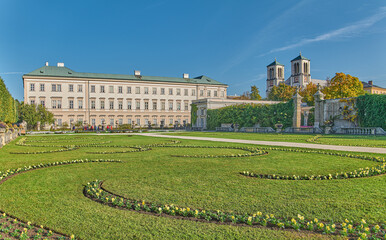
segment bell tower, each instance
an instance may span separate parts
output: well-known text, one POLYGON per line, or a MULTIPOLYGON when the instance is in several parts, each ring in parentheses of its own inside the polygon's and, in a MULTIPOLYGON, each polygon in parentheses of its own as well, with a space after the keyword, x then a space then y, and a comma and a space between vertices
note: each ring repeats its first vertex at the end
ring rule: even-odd
POLYGON ((307 84, 311 82, 310 67, 310 60, 301 55, 301 51, 299 55, 300 56, 298 56, 292 60, 291 61, 291 72, 290 83, 288 83, 292 86, 296 86, 303 87, 307 85, 307 84))
POLYGON ((283 82, 284 84, 284 65, 280 64, 275 58, 275 61, 268 65, 267 68, 267 87, 266 91, 267 93, 271 90, 273 86, 277 86, 281 83, 283 82))

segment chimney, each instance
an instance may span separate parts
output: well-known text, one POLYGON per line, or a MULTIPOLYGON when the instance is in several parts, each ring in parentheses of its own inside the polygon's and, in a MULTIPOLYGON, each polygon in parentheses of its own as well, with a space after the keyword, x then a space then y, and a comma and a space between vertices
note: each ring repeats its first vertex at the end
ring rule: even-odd
POLYGON ((373 85, 373 81, 368 81, 368 83, 369 85, 373 85))
POLYGON ((139 70, 135 70, 134 73, 135 76, 137 77, 141 76, 141 72, 139 70))
POLYGON ((45 64, 45 66, 49 66, 49 62, 47 61, 45 64))
POLYGON ((57 66, 58 67, 64 67, 64 63, 59 63, 58 61, 57 66))
POLYGON ((188 79, 189 78, 189 74, 187 73, 183 73, 183 77, 184 79, 188 79))

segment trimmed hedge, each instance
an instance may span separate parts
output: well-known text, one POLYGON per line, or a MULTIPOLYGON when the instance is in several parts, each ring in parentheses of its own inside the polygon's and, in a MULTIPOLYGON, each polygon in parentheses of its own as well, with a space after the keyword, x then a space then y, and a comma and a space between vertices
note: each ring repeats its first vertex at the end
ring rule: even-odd
POLYGON ((2 122, 13 123, 17 121, 17 114, 15 101, 13 97, 11 95, 6 87, 4 82, 2 78, 0 76, 0 122, 2 122))
POLYGON ((270 105, 254 104, 246 104, 230 106, 218 109, 208 110, 207 113, 207 128, 213 130, 218 127, 223 123, 233 123, 238 124, 240 128, 243 127, 251 127, 258 123, 263 127, 274 127, 278 123, 282 123, 284 128, 292 126, 292 121, 294 108, 293 105, 293 100, 288 101, 290 102, 270 105))

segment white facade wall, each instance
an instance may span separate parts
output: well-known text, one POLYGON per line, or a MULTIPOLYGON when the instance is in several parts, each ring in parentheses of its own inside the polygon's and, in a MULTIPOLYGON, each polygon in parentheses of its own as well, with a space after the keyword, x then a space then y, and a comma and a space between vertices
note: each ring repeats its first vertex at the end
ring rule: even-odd
POLYGON ((180 124, 190 123, 190 110, 192 101, 204 98, 225 99, 227 95, 227 85, 192 84, 168 82, 122 80, 90 79, 78 79, 24 76, 24 100, 29 103, 40 104, 43 100, 48 110, 52 112, 56 120, 57 125, 74 123, 78 121, 88 124, 102 125, 102 120, 107 125, 127 124, 139 122, 141 126, 147 126, 146 121, 150 121, 154 125, 159 126, 163 120, 165 126, 174 124, 177 120, 180 124), (52 84, 61 85, 61 91, 52 91, 52 84), (140 104, 140 109, 136 109, 136 103, 138 100, 140 104), (40 84, 44 84, 44 91, 40 91, 40 84), (73 108, 70 108, 70 100, 73 100, 73 108), (110 109, 110 101, 113 102, 113 109, 110 109), (128 102, 131 101, 131 109, 128 109, 128 102), (131 93, 127 92, 127 87, 131 87, 131 93), (34 91, 31 91, 31 84, 34 84, 34 91), (104 101, 104 110, 101 106, 101 101, 104 101), (136 93, 136 88, 140 88, 140 93, 136 93), (172 103, 172 109, 169 110, 169 103, 172 103), (73 91, 70 91, 70 85, 73 85, 73 91), (101 86, 104 86, 104 94, 101 90, 101 86), (122 93, 119 93, 119 87, 122 87, 122 93), (82 109, 79 105, 79 101, 82 101, 82 109), (118 109, 121 102, 122 104, 122 109, 118 109), (60 100, 61 108, 57 108, 60 100), (166 109, 162 109, 163 101, 166 109), (144 93, 147 87, 149 93, 144 93), (54 100, 56 104, 56 109, 53 103, 54 100), (80 85, 82 91, 78 91, 80 85), (114 89, 110 93, 110 87, 114 89), (153 88, 157 90, 153 94, 153 88), (164 95, 160 92, 164 89, 164 95), (95 109, 94 106, 93 101, 95 101, 95 109), (169 93, 171 88, 172 94, 169 93), (216 90, 217 96, 214 95, 216 90), (95 88, 95 92, 91 91, 95 88), (156 102, 156 106, 152 105, 156 102))

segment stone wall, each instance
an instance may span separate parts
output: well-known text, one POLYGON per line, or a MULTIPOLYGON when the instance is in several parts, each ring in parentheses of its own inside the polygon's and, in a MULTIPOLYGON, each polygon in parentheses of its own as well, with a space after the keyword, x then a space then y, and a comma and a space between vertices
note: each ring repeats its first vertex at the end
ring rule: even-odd
POLYGON ((6 131, 5 129, 0 129, 0 148, 2 148, 2 147, 18 137, 19 136, 21 135, 21 129, 10 130, 6 131))
POLYGON ((314 127, 320 127, 325 126, 326 121, 333 120, 333 129, 335 130, 341 128, 349 128, 356 127, 357 123, 349 121, 350 120, 345 120, 342 114, 343 110, 344 110, 345 106, 350 107, 348 102, 349 98, 339 99, 324 99, 324 94, 320 90, 320 86, 318 90, 314 96, 315 100, 315 114, 314 127))

